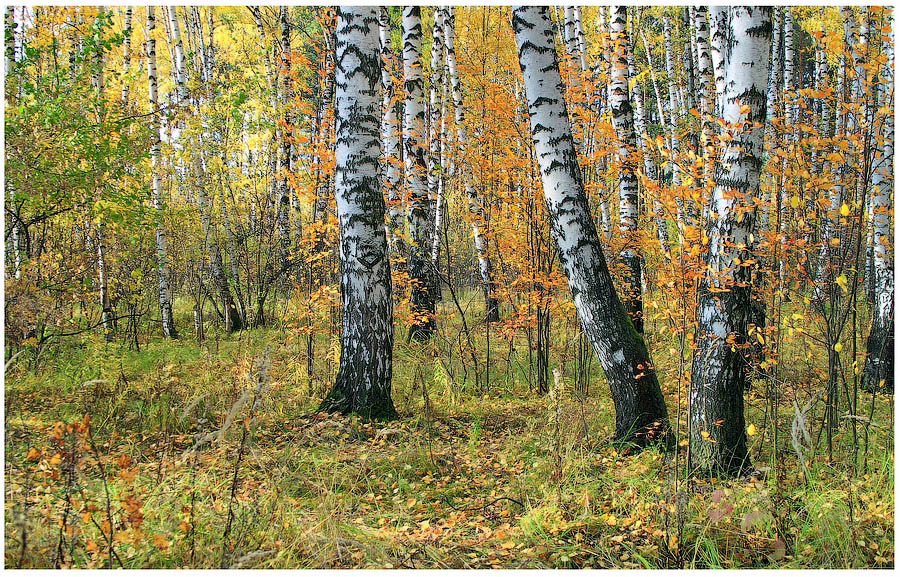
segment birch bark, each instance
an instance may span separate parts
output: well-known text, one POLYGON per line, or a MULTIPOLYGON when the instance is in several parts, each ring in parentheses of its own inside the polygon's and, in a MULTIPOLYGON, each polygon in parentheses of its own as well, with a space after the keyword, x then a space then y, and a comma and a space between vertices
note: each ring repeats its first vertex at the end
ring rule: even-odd
POLYGON ((747 455, 743 408, 743 395, 746 377, 745 354, 753 261, 751 235, 755 218, 754 201, 759 189, 763 150, 768 55, 771 37, 771 7, 732 7, 730 37, 734 40, 726 62, 726 103, 724 119, 731 135, 715 168, 713 196, 710 209, 715 218, 711 218, 708 227, 707 269, 698 293, 696 353, 693 360, 690 397, 691 459, 693 465, 714 473, 718 471, 734 472, 744 467, 747 455))
POLYGON ((589 208, 576 155, 563 93, 564 89, 560 74, 547 7, 520 6, 513 9, 512 20, 524 82, 534 146, 551 223, 551 233, 556 243, 561 265, 568 281, 578 316, 607 376, 616 410, 616 439, 643 445, 668 429, 666 406, 643 339, 635 330, 617 294, 602 251, 600 241, 589 208))
POLYGON ((425 136, 423 80, 421 60, 422 30, 421 11, 419 6, 408 6, 403 8, 402 26, 403 46, 403 65, 406 105, 404 111, 404 145, 406 180, 409 201, 407 214, 410 240, 408 260, 408 270, 411 282, 411 311, 413 315, 410 336, 421 342, 430 338, 435 327, 435 308, 431 286, 433 276, 430 270, 428 234, 429 224, 427 216, 430 212, 425 178, 426 166, 423 142, 425 136))
POLYGON ((164 218, 165 213, 162 200, 160 176, 160 135, 158 93, 156 64, 155 11, 153 6, 147 6, 147 26, 146 45, 148 80, 148 97, 151 116, 150 152, 152 180, 152 203, 156 217, 155 229, 157 257, 159 304, 163 337, 173 339, 177 339, 177 332, 174 325, 169 285, 169 275, 167 237, 164 218))
MULTIPOLYGON (((474 245, 478 263, 483 295, 485 300, 486 319, 490 322, 500 321, 498 303, 493 294, 495 290, 493 264, 488 251, 488 245, 482 230, 486 224, 485 212, 470 175, 466 173, 464 185, 470 214, 474 245)), ((460 80, 458 74, 455 47, 455 16, 454 9, 451 5, 447 10, 445 26, 446 56, 453 102, 458 145, 464 159, 468 145, 468 136, 465 124, 465 112, 460 80)))
POLYGON ((336 101, 335 182, 340 241, 342 324, 340 364, 334 385, 320 406, 320 411, 361 414, 365 419, 389 419, 397 417, 391 396, 393 329, 390 267, 384 223, 385 205, 379 177, 381 99, 380 84, 379 8, 374 6, 338 8, 336 43, 336 101))

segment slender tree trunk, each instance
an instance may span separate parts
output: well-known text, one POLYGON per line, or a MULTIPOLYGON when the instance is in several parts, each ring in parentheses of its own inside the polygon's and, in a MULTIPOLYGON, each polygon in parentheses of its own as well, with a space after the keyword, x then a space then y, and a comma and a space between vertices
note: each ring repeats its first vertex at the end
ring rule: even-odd
MULTIPOLYGON (((627 37, 628 78, 635 79, 632 85, 631 95, 635 104, 634 111, 634 122, 641 156, 643 160, 644 172, 647 181, 656 183, 660 185, 657 167, 651 154, 651 148, 650 137, 647 131, 647 120, 642 91, 639 82, 636 81, 637 75, 634 60, 634 47, 635 38, 634 29, 638 26, 634 22, 636 17, 632 16, 631 32, 627 37)), ((657 237, 663 257, 668 261, 668 233, 662 209, 655 195, 651 199, 657 231, 657 237)), ((648 65, 652 74, 652 65, 649 60, 649 51, 647 51, 648 65)), ((654 73, 653 80, 654 90, 656 86, 654 73)), ((656 93, 657 103, 659 97, 657 89, 656 93)))
MULTIPOLYGON (((782 48, 782 16, 781 7, 775 7, 773 11, 773 40, 771 48, 771 65, 769 71, 767 85, 767 110, 766 139, 774 143, 775 132, 772 120, 778 111, 778 101, 780 94, 780 85, 782 81, 784 64, 782 48)), ((764 208, 760 218, 762 227, 766 227, 768 220, 768 208, 764 208)))
POLYGON ((865 371, 867 386, 871 389, 880 389, 880 381, 884 380, 883 392, 894 393, 894 277, 893 260, 888 248, 892 245, 891 218, 893 214, 892 194, 893 190, 894 118, 892 112, 894 101, 894 79, 893 18, 890 16, 888 33, 883 44, 887 59, 882 69, 881 86, 887 87, 883 99, 883 106, 889 108, 884 117, 883 134, 883 144, 879 145, 872 179, 874 230, 873 246, 874 302, 874 313, 872 326, 867 342, 867 353, 865 371))
MULTIPOLYGON (((494 295, 495 287, 493 264, 489 254, 487 241, 484 237, 482 230, 486 225, 486 216, 482 202, 472 182, 471 174, 467 172, 465 176, 465 188, 471 220, 474 244, 479 267, 479 272, 485 304, 486 318, 487 322, 496 322, 500 320, 498 303, 494 295)), ((453 101, 458 144, 462 153, 461 158, 465 158, 465 151, 469 148, 468 136, 465 124, 465 112, 460 80, 458 75, 455 48, 455 15, 452 6, 448 8, 445 24, 446 56, 453 101)))
MULTIPOLYGON (((441 87, 440 127, 438 133, 439 144, 438 151, 438 159, 439 170, 435 203, 434 232, 432 239, 431 260, 433 270, 439 270, 439 263, 441 240, 441 230, 444 224, 444 217, 447 210, 445 197, 446 193, 446 173, 448 154, 447 135, 447 108, 449 95, 448 90, 449 76, 448 67, 444 57, 441 87)), ((439 282, 434 282, 435 300, 441 299, 441 286, 439 282)))
POLYGON ((382 173, 388 201, 388 239, 394 255, 399 256, 405 253, 402 236, 404 227, 403 223, 401 185, 400 154, 398 133, 399 127, 394 93, 393 72, 395 68, 390 42, 390 18, 386 8, 382 6, 379 16, 379 25, 382 65, 381 77, 383 94, 381 134, 382 144, 382 173))
POLYGON ((156 217, 156 239, 158 274, 159 304, 161 315, 162 330, 164 338, 177 339, 177 334, 173 321, 171 297, 169 289, 169 274, 167 240, 161 191, 159 158, 160 152, 159 109, 157 89, 156 64, 156 42, 153 36, 155 28, 155 15, 153 6, 147 6, 147 36, 146 45, 148 80, 148 94, 151 117, 151 139, 150 150, 152 181, 152 202, 156 217))
POLYGON ((408 261, 408 270, 411 282, 411 306, 414 319, 410 331, 410 336, 424 342, 430 338, 435 327, 433 292, 430 288, 433 276, 430 272, 428 256, 429 203, 425 180, 426 163, 423 142, 425 135, 423 81, 421 59, 422 29, 420 10, 419 6, 403 7, 403 61, 406 103, 404 111, 404 146, 406 177, 409 198, 408 217, 410 241, 408 261))
MULTIPOLYGON (((665 123, 668 129, 669 141, 669 152, 672 162, 668 163, 671 168, 671 182, 673 186, 679 186, 681 182, 681 170, 678 163, 680 161, 679 154, 680 144, 678 136, 679 119, 677 98, 673 48, 671 34, 671 19, 668 12, 664 11, 663 17, 664 35, 665 64, 667 80, 668 104, 668 118, 665 123)), ((684 230, 685 220, 684 207, 680 197, 676 197, 677 217, 679 230, 684 230)))
MULTIPOLYGON (((99 298, 101 309, 101 320, 104 331, 104 337, 106 344, 111 341, 113 326, 113 314, 108 289, 106 263, 103 215, 99 213, 95 229, 95 237, 97 256, 97 263, 99 298)), ((104 109, 102 105, 104 85, 103 66, 104 61, 102 45, 97 45, 93 56, 95 67, 92 76, 93 84, 96 91, 98 106, 97 120, 99 125, 104 122, 104 109)), ((101 6, 98 11, 98 17, 106 10, 101 6)))
POLYGON ((290 212, 290 188, 292 124, 290 111, 293 105, 290 101, 290 29, 287 6, 280 6, 280 20, 282 41, 281 66, 281 81, 280 103, 283 114, 283 127, 281 131, 281 150, 279 156, 279 199, 278 216, 280 247, 280 263, 282 275, 291 268, 291 245, 290 212))
POLYGON ((727 6, 710 6, 709 11, 711 32, 710 37, 710 48, 714 79, 715 87, 715 117, 721 117, 724 108, 725 82, 725 62, 729 12, 727 6))
POLYGON ((176 81, 177 106, 182 106, 187 99, 187 92, 184 62, 184 53, 179 23, 175 6, 168 6, 167 11, 169 26, 171 30, 173 49, 175 58, 173 67, 176 81))
POLYGON ((705 179, 711 179, 713 163, 715 159, 715 129, 712 117, 715 113, 715 86, 713 66, 710 47, 710 28, 707 10, 706 6, 697 6, 694 10, 694 26, 696 31, 697 45, 697 68, 701 133, 701 144, 704 157, 704 175, 705 179))
POLYGON ((625 307, 638 333, 643 333, 643 323, 641 289, 641 258, 636 248, 640 244, 638 226, 638 184, 636 166, 636 141, 633 112, 628 89, 628 67, 626 49, 628 41, 626 29, 627 10, 626 6, 612 6, 610 12, 610 32, 613 45, 610 83, 610 100, 613 124, 617 134, 617 154, 620 163, 619 176, 619 228, 625 243, 619 254, 619 259, 624 267, 624 282, 621 290, 625 307))
POLYGON ((131 53, 131 41, 132 29, 133 7, 128 5, 125 10, 123 29, 123 53, 122 74, 121 101, 123 105, 127 105, 129 93, 129 81, 127 77, 130 69, 131 53))
MULTIPOLYGON (((826 161, 826 171, 834 173, 833 183, 829 192, 829 206, 822 223, 822 239, 819 264, 814 294, 817 301, 824 302, 833 283, 836 249, 830 245, 834 238, 839 239, 839 211, 844 193, 845 163, 838 166, 826 161)), ((829 121, 826 136, 831 135, 836 143, 846 138, 847 128, 847 115, 843 113, 841 104, 848 101, 848 84, 847 80, 850 63, 846 50, 842 50, 840 58, 835 95, 836 102, 828 112, 829 121)), ((841 9, 843 25, 843 38, 845 47, 855 45, 851 8, 844 5, 841 9)))
POLYGON ((391 397, 393 329, 390 267, 384 223, 385 205, 378 172, 380 151, 379 138, 381 113, 380 76, 381 58, 378 33, 379 7, 338 7, 336 47, 336 158, 335 179, 340 241, 342 324, 340 365, 334 385, 320 406, 320 410, 359 414, 368 419, 391 419, 397 416, 391 397))
POLYGON ((752 231, 755 218, 754 202, 759 187, 763 153, 767 66, 771 34, 771 7, 731 7, 731 37, 734 41, 726 63, 726 103, 724 119, 732 135, 716 165, 715 180, 708 233, 707 271, 701 282, 698 297, 698 325, 690 395, 691 459, 693 465, 714 473, 720 470, 732 472, 742 469, 747 458, 746 434, 744 427, 743 398, 746 376, 747 319, 750 306, 750 283, 754 267, 752 231))
POLYGON ((442 137, 441 133, 443 105, 444 67, 444 41, 443 43, 445 13, 442 8, 436 7, 433 12, 431 59, 429 122, 429 146, 427 182, 429 201, 432 213, 428 215, 430 226, 429 242, 430 258, 432 300, 436 302, 440 300, 440 287, 436 277, 437 265, 434 247, 439 245, 439 215, 442 208, 441 187, 443 168, 441 161, 442 137))
POLYGON ((534 147, 541 175, 551 226, 551 232, 557 246, 561 266, 567 278, 578 316, 607 376, 616 410, 616 439, 643 444, 667 431, 667 411, 654 369, 642 337, 637 333, 615 290, 589 208, 576 155, 566 108, 547 7, 516 7, 511 15, 527 99, 534 147))

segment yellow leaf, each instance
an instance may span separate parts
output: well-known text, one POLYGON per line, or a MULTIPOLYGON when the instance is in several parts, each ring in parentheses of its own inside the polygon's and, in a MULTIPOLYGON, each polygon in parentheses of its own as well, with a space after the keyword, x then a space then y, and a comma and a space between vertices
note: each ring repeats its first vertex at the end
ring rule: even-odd
POLYGON ((157 534, 152 537, 151 540, 152 544, 157 548, 161 550, 166 550, 169 546, 169 542, 167 538, 161 535, 157 534))
POLYGON ((750 424, 747 428, 746 432, 748 436, 755 436, 757 432, 756 428, 754 424, 750 424))
POLYGON ((797 209, 799 207, 800 203, 799 196, 795 195, 791 198, 790 203, 790 205, 793 209, 797 209))
POLYGON ((842 344, 840 343, 835 343, 834 347, 835 352, 841 352, 842 350, 842 344))
POLYGON ((850 211, 849 207, 845 202, 840 208, 840 214, 845 217, 849 215, 850 211))
POLYGON ((848 292, 847 283, 848 282, 846 277, 843 273, 834 280, 840 287, 845 294, 848 292))

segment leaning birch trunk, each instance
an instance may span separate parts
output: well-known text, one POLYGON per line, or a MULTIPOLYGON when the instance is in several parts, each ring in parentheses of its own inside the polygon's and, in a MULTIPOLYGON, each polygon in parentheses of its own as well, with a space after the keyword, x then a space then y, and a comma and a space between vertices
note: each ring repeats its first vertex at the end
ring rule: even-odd
POLYGON ((413 317, 409 336, 423 342, 430 338, 435 327, 433 292, 430 288, 433 276, 430 271, 428 234, 429 224, 427 216, 430 212, 425 179, 426 164, 423 140, 425 136, 423 80, 421 61, 422 29, 420 6, 408 6, 403 8, 402 27, 403 49, 403 63, 406 103, 404 110, 404 146, 406 177, 409 201, 407 214, 410 240, 408 263, 408 268, 411 284, 411 312, 413 317))
POLYGON ((613 45, 610 82, 610 104, 612 112, 612 122, 617 135, 617 154, 620 164, 618 180, 619 190, 619 230, 625 242, 618 256, 624 268, 622 293, 625 306, 638 333, 643 333, 643 323, 641 289, 641 257, 636 248, 640 243, 638 226, 638 183, 636 167, 636 141, 633 112, 628 89, 628 69, 626 53, 627 35, 626 28, 627 10, 626 6, 613 6, 610 10, 610 34, 613 45))
POLYGON ((743 395, 746 378, 745 346, 747 339, 747 322, 750 305, 750 286, 754 265, 752 232, 755 215, 754 205, 760 183, 763 149, 768 53, 771 36, 771 7, 732 7, 731 12, 731 30, 729 36, 734 41, 726 65, 726 103, 724 119, 731 138, 717 162, 708 234, 707 270, 699 288, 698 299, 696 350, 692 367, 690 399, 691 463, 714 474, 719 471, 734 472, 742 469, 747 458, 746 434, 744 427, 743 395))
POLYGON ((159 305, 161 316, 162 333, 165 338, 177 339, 177 333, 173 321, 171 297, 169 289, 169 274, 166 232, 161 194, 160 171, 160 135, 156 67, 156 42, 154 37, 155 25, 154 6, 147 6, 147 36, 146 45, 148 80, 148 95, 151 118, 150 150, 152 181, 152 202, 156 217, 155 223, 158 273, 159 305))
POLYGON ((385 204, 379 180, 381 96, 380 91, 380 53, 378 27, 379 7, 338 7, 336 46, 336 163, 335 170, 336 200, 340 239, 342 323, 340 364, 334 385, 320 405, 320 411, 358 414, 367 419, 391 419, 397 416, 391 397, 393 329, 390 267, 384 223, 385 204))
POLYGON ((599 237, 591 215, 578 164, 563 94, 563 84, 560 76, 547 7, 514 7, 512 21, 523 77, 535 153, 540 170, 552 233, 582 327, 600 361, 609 383, 616 412, 616 439, 643 445, 668 431, 667 410, 644 340, 636 331, 617 294, 603 254, 599 237))
MULTIPOLYGON (((467 173, 464 184, 470 212, 474 246, 478 262, 483 294, 485 301, 485 313, 487 322, 500 322, 498 303, 494 295, 495 287, 493 264, 488 252, 488 244, 481 229, 486 225, 486 217, 483 205, 472 182, 471 174, 467 173)), ((447 65, 451 85, 458 144, 464 155, 468 147, 468 137, 465 125, 465 112, 455 52, 455 15, 452 6, 447 8, 445 23, 445 36, 447 65)))
POLYGON ((390 41, 390 17, 386 8, 382 6, 379 16, 379 31, 382 63, 381 78, 383 92, 381 133, 382 147, 382 167, 383 183, 388 201, 388 241, 394 255, 399 256, 405 253, 403 238, 403 224, 401 187, 400 154, 398 132, 398 120, 394 97, 394 87, 392 70, 394 69, 390 41))
POLYGON ((872 179, 874 228, 874 249, 873 262, 875 305, 872 327, 867 342, 867 352, 865 372, 868 387, 873 390, 880 389, 891 394, 894 390, 894 272, 892 258, 887 249, 891 246, 891 217, 893 213, 892 194, 893 190, 894 122, 892 111, 894 106, 893 43, 893 19, 889 18, 889 32, 883 44, 887 58, 882 71, 882 85, 888 87, 883 101, 888 113, 884 114, 883 143, 878 148, 872 179))

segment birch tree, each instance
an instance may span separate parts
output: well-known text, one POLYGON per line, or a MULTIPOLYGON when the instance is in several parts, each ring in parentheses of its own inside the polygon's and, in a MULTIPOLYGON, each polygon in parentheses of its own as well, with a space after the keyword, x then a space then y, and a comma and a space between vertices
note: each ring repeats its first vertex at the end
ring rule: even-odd
POLYGON ((409 227, 410 244, 407 263, 411 282, 411 306, 413 318, 409 336, 421 341, 430 339, 435 326, 433 292, 431 288, 432 276, 429 265, 428 218, 430 211, 425 179, 426 166, 423 139, 425 135, 423 78, 421 61, 422 27, 420 6, 403 7, 402 26, 403 62, 405 93, 404 124, 403 132, 406 178, 409 201, 407 215, 409 227))
POLYGON ((401 192, 400 147, 398 135, 399 125, 396 107, 393 78, 394 58, 391 49, 390 17, 386 7, 382 7, 379 14, 379 31, 382 65, 381 73, 382 83, 382 119, 381 130, 382 152, 382 176, 388 202, 388 240, 394 254, 398 256, 405 252, 402 236, 403 232, 403 218, 401 210, 401 192))
POLYGON ((710 51, 712 63, 715 87, 715 116, 720 116, 724 106, 725 82, 724 69, 725 61, 729 11, 727 6, 709 6, 710 28, 710 51))
POLYGON ((290 110, 290 28, 287 6, 281 6, 279 12, 279 18, 281 29, 281 71, 280 104, 283 111, 282 116, 283 126, 281 136, 281 150, 279 154, 279 204, 277 217, 279 226, 281 269, 282 273, 290 268, 290 244, 291 240, 290 227, 290 191, 291 151, 292 128, 290 110))
POLYGON ((637 153, 633 111, 628 86, 629 81, 626 48, 628 41, 626 29, 627 10, 626 6, 612 6, 610 12, 610 32, 613 45, 609 90, 613 124, 617 137, 617 153, 620 164, 618 181, 619 189, 619 227, 625 243, 619 254, 619 259, 624 267, 624 282, 621 290, 625 306, 637 332, 643 333, 641 286, 641 258, 636 248, 640 242, 637 228, 638 212, 638 183, 635 162, 637 153))
POLYGON ((867 342, 867 353, 865 369, 869 389, 878 389, 884 379, 883 391, 890 393, 894 391, 894 280, 893 260, 888 250, 891 245, 891 219, 893 212, 892 193, 893 189, 894 117, 890 111, 894 107, 893 38, 893 18, 890 18, 887 40, 883 43, 887 59, 881 70, 882 82, 887 88, 883 98, 883 105, 889 112, 885 115, 881 143, 878 147, 876 160, 872 177, 874 230, 873 235, 874 306, 873 322, 867 342))
POLYGON ((513 9, 512 20, 527 101, 534 149, 542 181, 553 236, 582 327, 600 361, 609 383, 616 412, 616 439, 644 444, 667 430, 667 410, 645 343, 634 327, 616 291, 604 257, 594 221, 591 216, 575 151, 558 64, 549 12, 546 7, 520 6, 513 9))
POLYGON ((378 6, 339 7, 337 15, 335 87, 336 155, 335 182, 340 244, 342 323, 340 366, 334 385, 320 406, 320 411, 356 413, 368 419, 390 419, 397 416, 391 397, 393 331, 390 268, 384 223, 385 205, 379 179, 381 97, 379 21, 378 6))
POLYGON ((709 470, 737 471, 743 467, 747 457, 746 434, 744 428, 743 398, 746 376, 744 352, 750 303, 750 285, 753 269, 753 246, 754 200, 758 193, 763 151, 768 52, 771 38, 771 7, 731 7, 729 36, 732 40, 731 50, 726 59, 726 102, 724 114, 729 139, 716 165, 708 231, 707 269, 699 287, 696 348, 692 368, 690 399, 691 459, 694 466, 709 470))
POLYGON ((147 6, 147 24, 146 45, 148 80, 148 96, 151 119, 150 150, 152 181, 152 204, 156 215, 155 230, 157 256, 159 304, 162 330, 164 338, 177 339, 177 334, 173 319, 171 297, 169 287, 169 275, 167 239, 164 218, 165 213, 162 200, 160 169, 160 134, 158 93, 156 63, 155 16, 154 6, 147 6))
MULTIPOLYGON (((493 265, 488 252, 488 245, 482 230, 486 223, 486 215, 480 198, 472 182, 472 175, 467 173, 465 177, 465 189, 471 221, 473 240, 479 268, 479 272, 485 303, 486 318, 488 322, 496 322, 500 320, 498 303, 492 292, 495 290, 493 265)), ((467 130, 465 124, 465 111, 457 64, 454 41, 455 33, 455 18, 454 9, 451 5, 447 10, 445 21, 445 35, 447 67, 451 87, 458 144, 464 157, 469 144, 467 130)))

